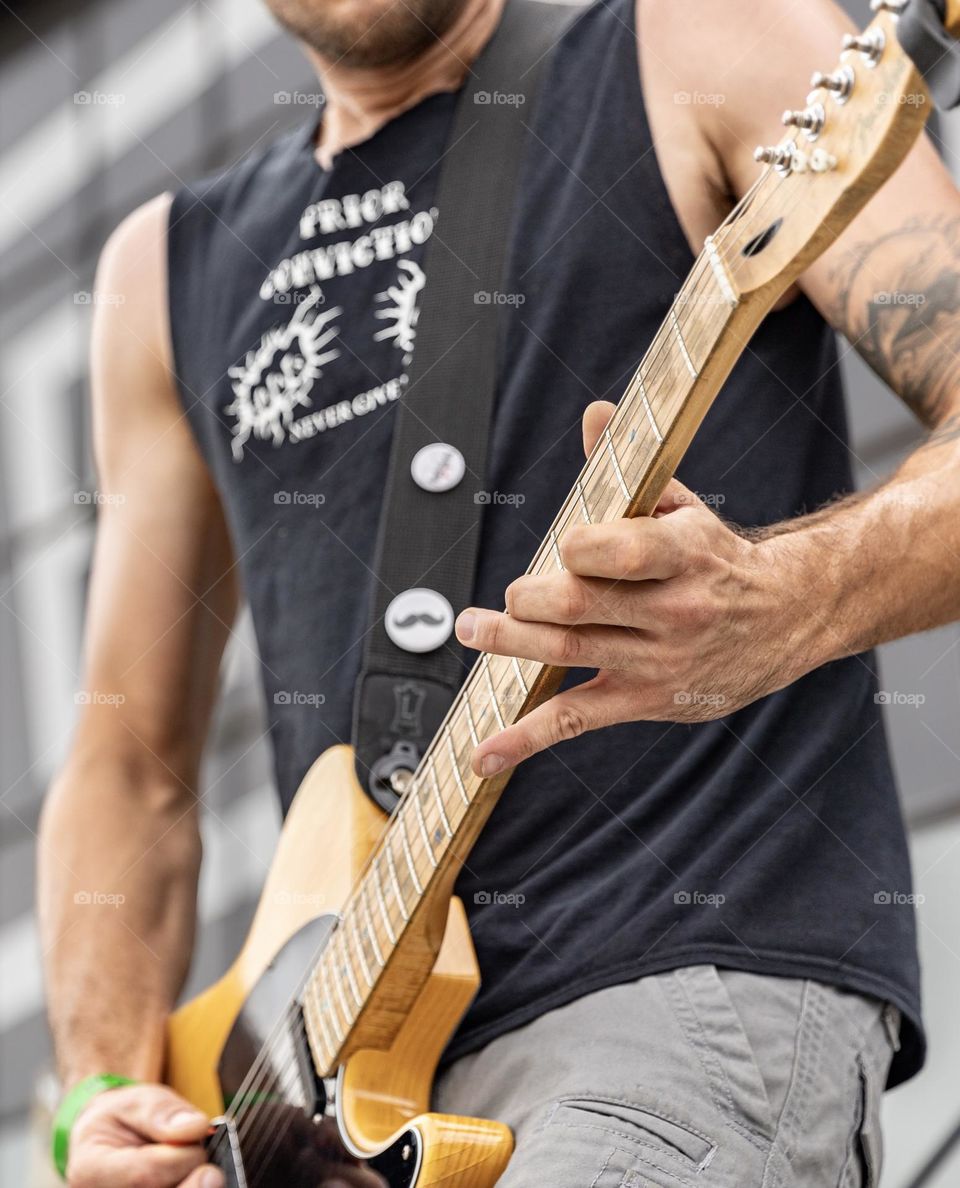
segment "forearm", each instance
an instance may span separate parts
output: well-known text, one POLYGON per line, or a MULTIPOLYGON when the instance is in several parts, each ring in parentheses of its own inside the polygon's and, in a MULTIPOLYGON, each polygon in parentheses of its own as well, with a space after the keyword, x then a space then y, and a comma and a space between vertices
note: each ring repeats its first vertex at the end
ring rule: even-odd
POLYGON ((818 512, 777 526, 761 539, 758 549, 783 589, 788 622, 792 625, 799 666, 804 669, 901 637, 960 619, 960 413, 944 417, 925 444, 911 454, 888 481, 869 493, 849 497, 818 512))
POLYGON ((62 1079, 67 1084, 103 1070, 144 1080, 157 1080, 162 1072, 164 1023, 185 977, 192 950, 200 850, 195 801, 173 777, 138 771, 136 763, 75 756, 49 794, 41 823, 39 892, 40 920, 50 1016, 62 1079))

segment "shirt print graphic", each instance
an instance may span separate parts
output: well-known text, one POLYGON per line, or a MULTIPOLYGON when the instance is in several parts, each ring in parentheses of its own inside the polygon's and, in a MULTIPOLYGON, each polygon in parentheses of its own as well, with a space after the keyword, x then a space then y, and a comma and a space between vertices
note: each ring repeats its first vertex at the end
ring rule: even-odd
POLYGON ((230 428, 232 456, 239 463, 250 439, 272 443, 275 447, 307 440, 366 414, 401 396, 414 350, 421 295, 427 276, 412 255, 433 233, 437 215, 436 207, 411 212, 403 181, 397 180, 365 193, 324 199, 307 207, 298 220, 301 241, 338 234, 335 241, 297 251, 272 268, 260 287, 259 300, 290 310, 288 318, 264 332, 258 343, 227 371, 233 398, 222 408, 230 428), (373 308, 351 311, 359 321, 360 342, 389 343, 396 351, 397 374, 373 386, 321 406, 325 383, 335 384, 337 361, 351 350, 342 343, 344 304, 327 306, 323 285, 386 261, 396 261, 393 279, 373 297, 373 308), (394 222, 380 223, 384 215, 401 215, 394 222))

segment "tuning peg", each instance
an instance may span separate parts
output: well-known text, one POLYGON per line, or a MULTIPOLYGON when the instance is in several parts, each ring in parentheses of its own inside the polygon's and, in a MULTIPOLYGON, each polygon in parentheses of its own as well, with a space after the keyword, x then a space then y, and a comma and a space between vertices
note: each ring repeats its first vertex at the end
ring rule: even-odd
POLYGON ((754 158, 758 163, 771 164, 779 171, 783 173, 789 173, 792 167, 794 154, 794 148, 792 142, 788 142, 778 146, 758 146, 754 152, 754 158))
POLYGON ((786 126, 793 126, 803 130, 809 140, 814 140, 822 130, 825 120, 825 113, 822 104, 816 103, 800 111, 786 110, 782 116, 782 123, 786 126))
POLYGON ((818 71, 812 75, 810 85, 814 90, 823 89, 830 91, 838 103, 842 103, 846 101, 852 91, 855 79, 854 73, 851 67, 844 66, 829 74, 818 71))
POLYGON ((885 37, 882 29, 878 27, 860 36, 848 34, 843 35, 842 46, 843 51, 858 51, 867 67, 871 68, 877 64, 881 57, 885 46, 885 37))

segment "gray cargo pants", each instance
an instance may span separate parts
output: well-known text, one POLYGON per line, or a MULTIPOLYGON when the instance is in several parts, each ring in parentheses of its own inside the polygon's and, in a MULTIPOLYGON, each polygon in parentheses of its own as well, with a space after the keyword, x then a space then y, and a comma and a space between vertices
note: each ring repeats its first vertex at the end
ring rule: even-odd
POLYGON ((870 1188, 878 1188, 880 1164, 879 1105, 900 1022, 896 1008, 813 981, 753 975, 700 965, 659 974, 591 993, 499 1038, 453 1064, 437 1082, 434 1105, 439 1111, 502 1119, 514 1130, 517 1149, 498 1188, 870 1188))

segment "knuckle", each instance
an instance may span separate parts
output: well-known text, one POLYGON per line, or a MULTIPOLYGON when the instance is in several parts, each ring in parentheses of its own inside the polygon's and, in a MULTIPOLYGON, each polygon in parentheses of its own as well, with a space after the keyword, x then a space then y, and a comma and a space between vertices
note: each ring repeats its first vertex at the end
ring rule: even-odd
POLYGON ((643 540, 638 533, 632 532, 620 538, 615 549, 615 567, 619 577, 630 578, 642 571, 645 558, 645 548, 643 540))
POLYGON ((589 601, 588 594, 583 584, 575 579, 571 578, 564 583, 560 596, 560 609, 565 622, 576 622, 582 619, 587 612, 589 601))
POLYGON ((578 633, 573 630, 569 630, 564 633, 559 646, 559 658, 561 663, 569 667, 574 667, 582 652, 582 641, 578 633))
POLYGON ((555 717, 555 733, 557 738, 562 741, 573 739, 584 733, 588 728, 584 714, 577 708, 567 703, 563 703, 557 707, 555 717))

